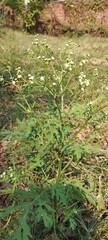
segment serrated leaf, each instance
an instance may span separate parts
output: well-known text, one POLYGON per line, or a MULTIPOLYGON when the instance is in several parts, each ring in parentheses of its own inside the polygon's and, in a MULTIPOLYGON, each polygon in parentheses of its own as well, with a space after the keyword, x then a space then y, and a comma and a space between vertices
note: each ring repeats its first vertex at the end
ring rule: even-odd
POLYGON ((6 240, 22 240, 21 232, 21 228, 18 228, 14 234, 12 234, 14 235, 10 237, 6 240))
MULTIPOLYGON (((27 223, 27 215, 25 215, 22 219, 21 225, 22 233, 22 237, 23 235, 22 239, 27 240, 29 240, 29 237, 31 237, 30 228, 28 224, 27 223)), ((18 238, 18 240, 19 240, 19 239, 18 238)))
POLYGON ((0 217, 3 218, 7 217, 15 211, 17 211, 25 208, 25 204, 24 203, 22 204, 22 203, 17 206, 11 207, 9 207, 4 209, 0 209, 0 217))
POLYGON ((77 225, 76 220, 75 222, 74 218, 69 218, 70 227, 72 230, 76 229, 77 225))
POLYGON ((19 219, 20 223, 20 226, 9 239, 6 240, 29 240, 30 238, 28 237, 32 237, 31 234, 29 226, 27 223, 27 213, 21 218, 23 219, 19 219))

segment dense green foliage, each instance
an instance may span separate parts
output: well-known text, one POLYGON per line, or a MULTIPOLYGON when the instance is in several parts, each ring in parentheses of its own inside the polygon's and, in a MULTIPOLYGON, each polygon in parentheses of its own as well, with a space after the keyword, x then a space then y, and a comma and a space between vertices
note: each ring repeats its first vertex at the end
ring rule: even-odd
POLYGON ((24 1, 22 0, 4 0, 4 2, 5 4, 18 12, 21 12, 24 7, 24 1))
POLYGON ((25 5, 23 0, 5 0, 5 4, 10 7, 14 10, 16 10, 16 13, 20 13, 20 17, 21 16, 23 20, 23 24, 25 29, 30 32, 35 31, 36 31, 36 29, 38 25, 39 21, 40 13, 43 8, 44 1, 43 0, 37 1, 39 0, 32 0, 26 5, 25 5))
POLYGON ((31 0, 27 5, 27 7, 23 13, 22 11, 22 14, 24 22, 24 26, 26 30, 30 32, 32 31, 36 31, 37 28, 39 23, 40 13, 43 8, 43 0, 37 1, 39 0, 31 0))

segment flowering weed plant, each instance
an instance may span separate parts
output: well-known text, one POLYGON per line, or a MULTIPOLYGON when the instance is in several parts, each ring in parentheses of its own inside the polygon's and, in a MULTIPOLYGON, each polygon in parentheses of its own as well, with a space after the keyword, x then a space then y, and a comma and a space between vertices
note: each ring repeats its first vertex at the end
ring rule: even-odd
POLYGON ((92 185, 88 180, 86 185, 81 174, 77 173, 77 166, 81 172, 80 163, 89 159, 95 153, 102 154, 106 151, 100 149, 98 145, 92 143, 93 137, 86 139, 81 136, 82 131, 95 119, 97 118, 107 105, 105 99, 100 94, 92 101, 88 101, 88 96, 93 79, 87 76, 86 70, 89 59, 83 59, 78 62, 74 53, 77 46, 71 41, 56 52, 47 44, 46 40, 40 41, 37 34, 31 48, 27 49, 27 58, 32 60, 35 69, 34 74, 28 73, 19 67, 16 68, 16 75, 12 81, 12 85, 17 85, 19 90, 17 99, 18 105, 25 115, 23 121, 17 120, 15 127, 10 131, 3 131, 4 137, 9 141, 8 148, 8 158, 12 166, 0 175, 2 181, 7 181, 11 187, 5 191, 12 193, 13 202, 13 206, 6 209, 2 209, 0 214, 2 218, 7 217, 11 214, 17 214, 19 222, 17 230, 13 231, 8 239, 14 240, 37 239, 41 240, 46 235, 50 232, 54 233, 55 239, 62 236, 62 239, 76 238, 90 240, 94 236, 95 222, 93 218, 90 225, 94 224, 92 228, 83 220, 88 203, 95 207, 95 209, 103 209, 104 203, 102 193, 99 200, 95 186, 91 176, 92 185))

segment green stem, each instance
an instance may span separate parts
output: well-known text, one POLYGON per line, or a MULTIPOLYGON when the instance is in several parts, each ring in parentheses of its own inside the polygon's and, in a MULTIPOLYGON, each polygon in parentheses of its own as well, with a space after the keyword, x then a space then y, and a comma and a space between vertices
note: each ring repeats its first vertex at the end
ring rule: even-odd
MULTIPOLYGON (((58 184, 59 183, 61 179, 62 165, 62 157, 61 159, 57 156, 59 162, 58 166, 58 170, 56 180, 56 184, 58 184)), ((55 223, 54 228, 56 234, 57 224, 57 205, 58 207, 56 194, 55 192, 54 201, 54 209, 55 217, 54 215, 55 219, 55 223)))
POLYGON ((58 170, 56 181, 56 183, 59 183, 61 179, 62 165, 62 159, 63 158, 59 159, 58 170))
POLYGON ((64 108, 64 98, 63 91, 62 82, 60 86, 61 94, 61 111, 63 114, 64 108))

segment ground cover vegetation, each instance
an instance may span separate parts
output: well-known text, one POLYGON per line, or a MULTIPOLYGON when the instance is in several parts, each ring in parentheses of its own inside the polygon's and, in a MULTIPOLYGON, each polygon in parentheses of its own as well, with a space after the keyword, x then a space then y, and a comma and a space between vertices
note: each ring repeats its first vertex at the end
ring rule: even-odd
MULTIPOLYGON (((15 22, 17 15, 22 19, 23 23, 22 25, 21 23, 21 28, 22 27, 27 30, 25 31, 31 32, 36 31, 37 27, 39 23, 40 14, 43 8, 43 5, 45 1, 43 0, 37 1, 39 0, 32 0, 26 5, 24 1, 22 0, 14 0, 16 1, 10 0, 5 0, 4 2, 4 6, 6 6, 10 7, 13 11, 14 19, 11 20, 14 20, 12 25, 13 25, 14 28, 20 28, 20 26, 17 25, 19 24, 15 22)), ((9 19, 11 17, 10 14, 7 18, 9 19)))
POLYGON ((1 142, 0 149, 1 156, 0 165, 0 183, 1 187, 0 200, 0 228, 0 239, 23 240, 35 240, 66 239, 95 240, 108 239, 107 225, 108 221, 108 185, 107 181, 108 177, 108 168, 107 135, 108 131, 107 126, 108 96, 108 74, 107 70, 108 64, 108 43, 106 38, 91 38, 89 35, 78 38, 58 37, 54 37, 42 35, 29 35, 25 33, 2 28, 0 34, 0 67, 0 97, 1 101, 0 108, 0 121, 1 131, 0 138, 1 142))

